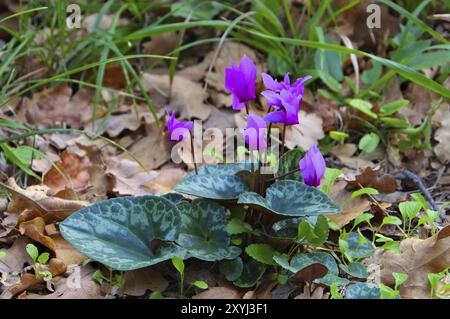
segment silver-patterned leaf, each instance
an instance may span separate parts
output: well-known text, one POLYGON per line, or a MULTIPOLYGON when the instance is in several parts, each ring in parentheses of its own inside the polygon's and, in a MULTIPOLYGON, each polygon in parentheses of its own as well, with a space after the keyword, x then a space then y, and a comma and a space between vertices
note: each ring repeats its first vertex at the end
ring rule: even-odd
POLYGON ((280 215, 293 216, 307 216, 323 214, 332 214, 340 212, 340 207, 333 202, 328 196, 316 188, 297 181, 289 180, 281 180, 271 185, 266 192, 266 198, 252 192, 247 192, 240 195, 238 202, 239 204, 255 205, 280 215))
POLYGON ((181 219, 180 213, 175 205, 168 200, 160 197, 148 196, 116 198, 98 202, 82 209, 73 214, 60 224, 61 235, 74 246, 81 253, 114 269, 121 270, 132 270, 155 264, 171 258, 176 255, 180 256, 184 253, 174 242, 178 237, 180 229, 181 219))
POLYGON ((299 162, 301 158, 306 154, 301 148, 297 148, 288 151, 280 157, 279 166, 278 170, 275 175, 276 177, 283 176, 278 179, 283 180, 290 180, 303 181, 303 180, 299 171, 286 175, 287 174, 299 168, 299 162))
POLYGON ((229 246, 230 242, 230 238, 226 228, 228 221, 224 207, 223 207, 212 201, 204 199, 196 199, 190 203, 184 202, 177 205, 182 215, 180 234, 177 243, 183 247, 187 252, 188 256, 208 261, 215 261, 225 259, 235 259, 241 252, 240 248, 233 246, 229 246))
POLYGON ((221 200, 230 200, 237 199, 239 195, 249 190, 249 186, 240 177, 233 175, 202 175, 192 175, 188 176, 174 187, 174 190, 183 193, 199 197, 221 200))

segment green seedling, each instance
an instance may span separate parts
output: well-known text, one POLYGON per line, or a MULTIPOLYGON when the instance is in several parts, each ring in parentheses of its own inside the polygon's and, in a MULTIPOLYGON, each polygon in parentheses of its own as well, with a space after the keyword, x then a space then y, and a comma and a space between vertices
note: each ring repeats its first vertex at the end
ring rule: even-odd
POLYGON ((380 288, 381 298, 384 299, 398 299, 400 298, 400 294, 399 287, 408 279, 408 275, 404 273, 397 273, 395 272, 391 274, 393 275, 395 284, 393 289, 383 284, 380 284, 380 288))
POLYGON ((430 298, 434 298, 449 299, 450 297, 450 284, 448 284, 448 280, 446 283, 442 284, 442 287, 438 287, 441 282, 445 282, 444 279, 449 279, 450 277, 450 273, 449 275, 450 266, 443 271, 438 273, 429 273, 428 276, 428 280, 430 284, 430 298))
POLYGON ((124 286, 125 282, 125 280, 124 276, 122 272, 114 274, 113 268, 107 267, 108 269, 109 275, 108 277, 104 276, 101 270, 97 270, 92 274, 92 278, 100 284, 100 285, 104 283, 104 282, 108 283, 109 287, 109 291, 110 295, 113 291, 113 288, 116 287, 121 291, 124 286))
POLYGON ((50 271, 46 269, 47 268, 43 266, 47 264, 50 256, 50 254, 46 252, 39 254, 38 248, 34 245, 33 244, 29 244, 26 246, 26 250, 28 254, 32 259, 34 263, 33 268, 34 269, 36 278, 42 277, 46 282, 51 281, 53 277, 50 271))
MULTIPOLYGON (((180 294, 181 298, 184 298, 185 293, 184 284, 185 286, 184 280, 185 282, 185 266, 184 261, 180 258, 176 256, 175 256, 171 258, 172 264, 179 274, 180 276, 180 294)), ((186 291, 189 291, 192 287, 196 287, 200 289, 208 289, 208 284, 204 281, 198 280, 193 282, 187 287, 186 291)))

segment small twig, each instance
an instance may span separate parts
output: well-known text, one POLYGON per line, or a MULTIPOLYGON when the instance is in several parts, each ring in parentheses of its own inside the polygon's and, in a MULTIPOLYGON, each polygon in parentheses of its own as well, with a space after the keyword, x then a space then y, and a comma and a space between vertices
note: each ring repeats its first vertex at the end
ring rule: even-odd
POLYGON ((396 173, 394 176, 396 178, 402 180, 408 179, 412 181, 423 194, 425 198, 432 208, 434 210, 440 213, 440 216, 441 220, 445 220, 446 215, 445 211, 441 211, 440 207, 439 206, 435 201, 427 188, 424 184, 422 179, 411 171, 406 170, 406 171, 396 173))

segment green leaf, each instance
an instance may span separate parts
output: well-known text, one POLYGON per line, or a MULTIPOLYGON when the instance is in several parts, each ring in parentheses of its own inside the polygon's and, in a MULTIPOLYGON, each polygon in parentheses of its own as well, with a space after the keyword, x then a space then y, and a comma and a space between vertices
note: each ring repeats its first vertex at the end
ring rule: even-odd
POLYGON ((37 259, 37 262, 41 264, 46 264, 48 262, 50 255, 50 254, 46 252, 42 253, 37 259))
POLYGON ((124 197, 98 202, 74 213, 63 221, 60 225, 60 229, 62 236, 84 255, 117 270, 130 270, 149 266, 182 254, 182 250, 174 243, 178 237, 181 223, 180 213, 176 206, 166 199, 154 196, 139 196, 137 197, 124 197))
POLYGON ((270 245, 266 244, 252 244, 248 246, 247 246, 245 250, 248 255, 257 261, 264 264, 269 265, 276 265, 276 263, 273 259, 273 258, 276 254, 276 252, 270 245))
POLYGON ((401 225, 402 223, 402 222, 398 217, 394 216, 387 216, 383 218, 382 225, 401 225))
POLYGON ((353 228, 360 224, 361 223, 365 222, 369 222, 374 216, 373 214, 368 213, 364 213, 356 217, 353 224, 353 228))
POLYGON ((187 250, 188 255, 202 260, 211 261, 215 261, 225 259, 233 259, 237 257, 241 251, 238 247, 230 246, 230 238, 227 232, 227 227, 228 219, 224 207, 212 201, 204 199, 197 199, 190 202, 183 202, 177 205, 178 209, 182 213, 180 234, 177 243, 187 250))
POLYGON ((358 278, 364 279, 368 277, 368 273, 366 268, 363 264, 359 263, 351 263, 347 265, 341 264, 339 265, 342 270, 353 277, 358 278))
POLYGON ((349 285, 346 290, 345 297, 347 299, 380 299, 380 290, 376 285, 364 283, 355 283, 350 285, 349 285))
POLYGON ((300 223, 298 227, 298 237, 300 242, 306 241, 306 242, 314 247, 317 247, 321 245, 328 239, 329 231, 328 221, 325 216, 319 215, 316 222, 312 227, 309 221, 305 220, 300 223))
POLYGON ((329 135, 332 139, 337 141, 343 143, 345 139, 349 137, 349 135, 347 133, 338 131, 331 131, 330 130, 329 135))
POLYGON ((380 62, 374 61, 372 62, 373 66, 371 69, 367 70, 364 71, 362 75, 362 82, 365 84, 369 85, 373 83, 379 79, 382 74, 382 65, 380 62))
POLYGON ((359 149, 366 153, 370 153, 374 151, 378 145, 380 141, 380 139, 378 135, 374 133, 368 133, 363 136, 360 140, 358 146, 359 149))
POLYGON ((394 117, 381 117, 380 120, 386 127, 395 128, 409 128, 411 125, 407 119, 402 119, 394 117))
POLYGON ((240 219, 236 218, 232 218, 228 224, 227 226, 227 230, 228 234, 233 235, 251 232, 253 231, 252 226, 249 224, 240 219))
POLYGON ((171 259, 172 263, 174 267, 178 272, 181 275, 183 275, 185 270, 185 266, 184 261, 180 258, 176 256, 173 256, 171 259))
POLYGON ((371 110, 373 106, 370 102, 364 100, 358 99, 349 99, 347 101, 349 105, 363 113, 370 117, 374 119, 377 119, 377 114, 376 114, 373 112, 371 110))
POLYGON ((349 284, 350 282, 348 279, 340 277, 337 275, 330 273, 328 273, 328 274, 322 277, 315 280, 314 279, 314 283, 324 285, 331 286, 334 284, 338 286, 345 286, 349 284))
POLYGON ((36 246, 32 244, 27 244, 26 249, 27 252, 34 262, 36 262, 39 255, 39 254, 38 250, 36 246))
MULTIPOLYGON (((302 149, 298 148, 290 150, 285 153, 280 157, 278 170, 275 174, 276 177, 282 176, 299 168, 299 163, 300 159, 304 157, 305 153, 302 149)), ((297 170, 296 172, 280 178, 277 180, 291 180, 302 181, 301 173, 297 170)))
POLYGON ((241 258, 237 257, 236 259, 230 260, 224 260, 220 262, 219 266, 219 270, 225 277, 228 281, 234 281, 238 279, 241 275, 243 271, 244 265, 241 258))
POLYGON ((348 244, 347 249, 345 253, 353 259, 358 259, 365 258, 373 254, 375 250, 371 242, 366 238, 360 234, 356 232, 349 232, 344 240, 348 244))
POLYGON ((397 299, 399 296, 399 291, 397 290, 395 290, 381 283, 379 286, 380 292, 380 299, 397 299))
POLYGON ((6 253, 2 251, 0 251, 0 258, 2 258, 6 256, 6 253))
POLYGON ((395 289, 397 290, 408 278, 409 277, 408 274, 404 273, 393 272, 392 274, 394 278, 395 282, 395 289))
POLYGON ((296 181, 290 180, 284 180, 276 182, 269 187, 266 192, 266 198, 261 197, 259 194, 251 192, 244 193, 239 196, 238 203, 243 204, 259 206, 276 214, 291 216, 302 216, 326 214, 332 214, 340 212, 340 207, 335 204, 328 196, 318 189, 296 181))
POLYGON ((192 284, 196 287, 202 289, 206 289, 208 288, 208 284, 204 281, 194 281, 192 284))
POLYGON ((365 187, 353 192, 351 196, 351 198, 352 200, 360 196, 365 195, 375 195, 379 194, 378 190, 373 188, 367 187, 365 187))
POLYGON ((234 285, 241 288, 246 288, 254 286, 264 273, 266 269, 265 265, 256 261, 257 260, 250 259, 244 266, 242 273, 238 279, 233 282, 234 285))
MULTIPOLYGON (((213 164, 203 165, 198 168, 198 175, 235 175, 242 171, 251 171, 251 164, 247 162, 244 163, 240 163, 218 164, 213 164)), ((194 171, 193 171, 188 174, 191 175, 196 175, 194 171)))
POLYGON ((415 201, 405 201, 407 202, 402 202, 399 204, 399 208, 400 212, 404 219, 406 219, 406 217, 410 220, 411 220, 416 217, 419 212, 422 209, 421 204, 415 201))
POLYGON ((152 292, 149 296, 149 299, 164 299, 163 294, 162 296, 161 292, 157 291, 152 292))
POLYGON ((192 175, 188 176, 174 187, 174 190, 182 193, 205 198, 223 200, 230 200, 237 199, 239 195, 249 190, 249 187, 240 177, 232 175, 202 175, 192 175))
POLYGON ((170 5, 171 14, 176 17, 189 18, 193 20, 208 20, 212 18, 225 8, 220 2, 216 1, 192 0, 184 0, 186 1, 176 2, 170 5))
POLYGON ((410 103, 410 101, 405 99, 401 99, 386 104, 381 106, 380 109, 381 114, 384 116, 392 115, 400 109, 406 106, 410 103))
POLYGON ((324 173, 325 178, 325 182, 321 188, 321 189, 325 194, 329 194, 330 189, 332 185, 336 180, 342 173, 342 171, 338 169, 332 168, 326 168, 325 175, 324 173))

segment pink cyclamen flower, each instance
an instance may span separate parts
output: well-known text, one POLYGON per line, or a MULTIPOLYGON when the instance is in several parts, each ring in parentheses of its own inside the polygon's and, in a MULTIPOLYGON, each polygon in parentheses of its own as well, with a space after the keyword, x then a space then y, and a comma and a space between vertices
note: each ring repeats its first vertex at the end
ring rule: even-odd
POLYGON ((304 91, 304 84, 307 80, 311 79, 311 76, 307 76, 298 78, 292 85, 290 81, 289 73, 286 73, 282 82, 278 82, 277 80, 272 78, 269 74, 265 73, 261 74, 265 87, 269 90, 279 93, 283 90, 292 90, 293 94, 299 95, 303 95, 304 91))
POLYGON ((326 165, 325 161, 316 144, 313 144, 302 159, 300 160, 299 165, 304 182, 308 185, 316 187, 320 185, 320 181, 324 174, 326 169, 326 165))
POLYGON ((168 117, 167 125, 169 133, 169 140, 179 142, 183 140, 185 136, 189 133, 193 126, 193 123, 190 121, 177 121, 175 118, 175 111, 170 114, 171 113, 167 112, 166 113, 168 117))
POLYGON ((267 125, 263 118, 252 114, 248 116, 247 125, 243 130, 243 134, 245 142, 248 146, 249 150, 253 151, 254 150, 258 150, 267 148, 267 144, 265 138, 266 131, 267 125))
POLYGON ((256 98, 255 89, 255 85, 257 74, 257 70, 255 65, 248 56, 244 55, 237 67, 233 62, 231 67, 225 69, 225 86, 228 91, 233 94, 233 100, 232 105, 234 110, 239 110, 245 107, 248 102, 256 98))

